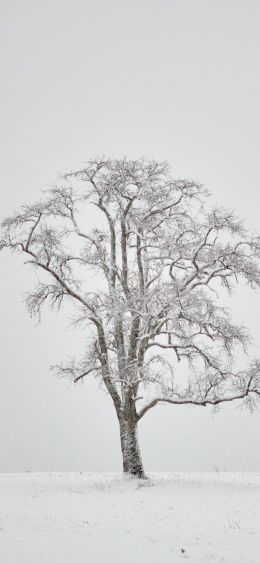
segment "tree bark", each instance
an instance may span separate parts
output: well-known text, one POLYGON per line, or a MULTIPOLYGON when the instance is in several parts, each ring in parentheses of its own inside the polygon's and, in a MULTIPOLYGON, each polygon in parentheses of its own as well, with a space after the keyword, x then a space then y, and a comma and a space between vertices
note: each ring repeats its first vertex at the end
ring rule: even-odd
POLYGON ((123 461, 123 472, 131 476, 138 478, 145 478, 145 475, 139 448, 137 434, 137 421, 130 418, 124 418, 120 420, 119 419, 120 431, 121 446, 123 461))

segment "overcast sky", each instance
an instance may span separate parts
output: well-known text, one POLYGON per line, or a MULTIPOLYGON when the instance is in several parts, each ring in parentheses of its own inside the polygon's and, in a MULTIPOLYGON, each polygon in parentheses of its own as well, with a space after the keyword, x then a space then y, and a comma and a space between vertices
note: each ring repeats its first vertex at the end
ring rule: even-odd
MULTIPOLYGON (((0 0, 1 15, 0 30, 1 85, 0 94, 1 122, 0 132, 1 156, 1 218, 21 205, 39 198, 40 191, 56 183, 59 173, 79 167, 90 157, 97 155, 137 157, 141 155, 170 161, 174 176, 192 178, 206 185, 218 204, 235 207, 250 228, 259 229, 259 144, 260 119, 259 102, 260 2, 256 0, 183 0, 96 1, 82 0, 0 0)), ((28 317, 23 302, 24 294, 33 281, 31 275, 18 257, 0 256, 0 344, 1 348, 0 401, 0 471, 49 470, 121 470, 118 428, 110 399, 91 382, 75 388, 49 374, 49 366, 80 350, 85 336, 69 329, 65 317, 46 312, 40 327, 28 317)), ((149 470, 260 470, 260 413, 251 415, 232 406, 222 408, 221 412, 213 417, 209 409, 164 406, 155 408, 142 421, 139 432, 145 468, 149 470)), ((259 311, 260 297, 243 290, 237 304, 235 314, 240 321, 248 324, 255 340, 254 354, 260 355, 259 311)))

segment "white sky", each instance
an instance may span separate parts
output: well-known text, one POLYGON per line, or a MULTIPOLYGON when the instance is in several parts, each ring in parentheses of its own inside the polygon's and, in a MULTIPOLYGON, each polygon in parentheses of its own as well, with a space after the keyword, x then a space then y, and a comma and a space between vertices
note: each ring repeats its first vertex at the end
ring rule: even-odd
MULTIPOLYGON (((56 183, 59 173, 80 167, 83 161, 98 154, 135 157, 141 155, 169 161, 175 176, 191 177, 205 184, 219 204, 234 207, 252 229, 259 229, 259 138, 260 132, 259 89, 259 28, 260 4, 258 0, 147 0, 131 1, 1 0, 0 49, 2 83, 0 93, 1 123, 0 131, 1 217, 10 213, 20 205, 38 198, 41 189, 56 183)), ((110 401, 92 382, 75 388, 49 374, 47 366, 79 351, 85 335, 68 330, 64 317, 46 313, 39 328, 28 316, 22 302, 24 293, 31 283, 30 274, 17 258, 5 255, 0 257, 0 330, 1 354, 0 409, 0 471, 45 470, 121 470, 118 428, 110 401)), ((250 415, 233 407, 226 407, 214 418, 207 409, 176 408, 167 406, 155 409, 145 417, 140 427, 140 439, 146 470, 260 470, 260 414, 250 415)), ((260 297, 243 290, 235 311, 238 318, 249 325, 255 339, 255 353, 260 354, 259 313, 260 297)))

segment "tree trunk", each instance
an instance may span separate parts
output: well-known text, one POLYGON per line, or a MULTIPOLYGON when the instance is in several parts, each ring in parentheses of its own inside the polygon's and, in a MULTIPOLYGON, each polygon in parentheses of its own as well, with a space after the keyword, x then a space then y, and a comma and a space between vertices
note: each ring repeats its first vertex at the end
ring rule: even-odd
POLYGON ((141 478, 145 478, 145 475, 143 467, 138 443, 137 434, 137 421, 132 419, 124 418, 119 421, 120 429, 121 448, 122 452, 123 462, 123 472, 134 477, 141 478))

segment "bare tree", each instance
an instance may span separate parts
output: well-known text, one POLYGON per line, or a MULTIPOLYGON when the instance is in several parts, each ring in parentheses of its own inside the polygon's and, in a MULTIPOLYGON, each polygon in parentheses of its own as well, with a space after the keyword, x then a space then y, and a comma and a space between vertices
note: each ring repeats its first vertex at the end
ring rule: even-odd
POLYGON ((144 160, 98 160, 89 161, 83 169, 64 176, 64 185, 47 191, 44 201, 23 207, 20 212, 2 222, 0 247, 18 251, 27 257, 27 262, 43 274, 41 280, 27 298, 29 313, 39 315, 45 301, 53 308, 60 308, 66 299, 75 304, 75 321, 87 325, 92 336, 81 360, 55 366, 55 371, 72 377, 76 383, 93 374, 102 382, 113 402, 119 423, 124 472, 140 477, 144 474, 137 438, 137 424, 148 411, 159 403, 206 406, 243 399, 252 407, 260 396, 260 360, 253 361, 247 370, 237 370, 234 352, 239 344, 246 350, 248 338, 244 328, 233 323, 226 307, 219 305, 218 297, 222 286, 229 292, 243 279, 252 287, 260 286, 260 238, 251 238, 233 213, 224 209, 205 210, 206 190, 192 181, 171 179, 167 164, 144 160), (96 288, 91 290, 90 274, 96 271, 96 288), (87 227, 94 208, 97 226, 87 227))

